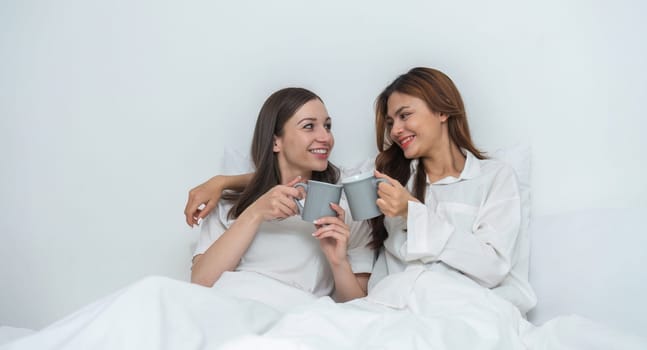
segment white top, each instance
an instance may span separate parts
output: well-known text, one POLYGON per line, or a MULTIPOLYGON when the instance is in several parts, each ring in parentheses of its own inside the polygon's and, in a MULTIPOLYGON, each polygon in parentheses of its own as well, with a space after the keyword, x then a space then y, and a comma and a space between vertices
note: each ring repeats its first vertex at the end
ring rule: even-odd
MULTIPOLYGON (((334 286, 333 276, 326 258, 320 248, 319 241, 311 235, 316 229, 313 223, 303 221, 299 216, 293 216, 283 220, 267 221, 263 222, 250 246, 234 271, 251 271, 277 280, 318 296, 330 295, 334 286)), ((370 228, 366 222, 353 222, 346 202, 344 198, 339 203, 346 212, 346 222, 350 227, 351 233, 348 251, 348 257, 354 273, 370 273, 372 269, 375 255, 374 251, 366 246, 370 241, 370 228)), ((234 220, 228 220, 227 215, 233 203, 220 201, 212 213, 205 218, 201 226, 201 233, 193 256, 203 253, 233 224, 234 220)))
MULTIPOLYGON (((403 271, 410 265, 421 265, 428 270, 446 271, 452 273, 459 271, 513 303, 524 313, 535 305, 536 298, 528 281, 527 261, 519 261, 519 247, 524 245, 518 242, 521 220, 521 208, 518 181, 512 168, 506 164, 495 160, 480 160, 464 149, 466 156, 466 163, 459 177, 447 177, 431 184, 427 181, 425 204, 409 201, 407 221, 401 217, 385 219, 385 227, 389 233, 379 257, 369 284, 369 288, 386 275, 403 271)), ((415 176, 411 177, 406 187, 412 191, 415 176)), ((418 164, 415 159, 411 165, 413 174, 418 164)))

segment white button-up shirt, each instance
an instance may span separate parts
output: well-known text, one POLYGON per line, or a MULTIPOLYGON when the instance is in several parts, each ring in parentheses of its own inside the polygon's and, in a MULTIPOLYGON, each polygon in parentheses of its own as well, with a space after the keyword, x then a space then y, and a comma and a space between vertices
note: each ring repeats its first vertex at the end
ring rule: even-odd
MULTIPOLYGON (((404 271, 409 265, 422 265, 426 269, 453 273, 460 272, 482 285, 493 290, 517 306, 524 313, 536 304, 536 298, 528 281, 528 267, 527 254, 519 254, 519 249, 527 249, 527 233, 519 234, 521 225, 521 204, 518 182, 513 169, 506 164, 495 160, 480 160, 464 149, 466 156, 465 166, 458 178, 447 177, 433 183, 427 182, 424 204, 412 201, 408 202, 408 217, 385 218, 385 227, 389 233, 374 269, 369 288, 386 275, 404 271)), ((415 176, 411 177, 407 186, 411 193, 415 176)), ((417 166, 417 160, 411 163, 413 174, 417 166)))

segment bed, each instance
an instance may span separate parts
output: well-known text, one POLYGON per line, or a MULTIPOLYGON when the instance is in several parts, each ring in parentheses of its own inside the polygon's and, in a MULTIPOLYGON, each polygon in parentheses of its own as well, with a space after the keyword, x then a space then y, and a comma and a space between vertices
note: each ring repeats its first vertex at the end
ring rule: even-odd
MULTIPOLYGON (((647 258, 644 247, 647 243, 641 221, 647 214, 647 208, 593 209, 530 218, 529 149, 520 145, 496 152, 496 156, 509 162, 517 171, 526 203, 524 215, 532 248, 530 255, 530 279, 538 297, 538 305, 526 315, 529 323, 490 295, 482 295, 463 281, 450 281, 438 276, 425 276, 431 285, 445 284, 452 287, 430 294, 420 293, 416 300, 419 314, 393 312, 381 306, 361 302, 337 305, 327 298, 316 300, 303 295, 290 296, 290 308, 251 295, 247 298, 230 298, 245 283, 254 283, 255 290, 279 290, 281 286, 233 279, 229 284, 234 287, 219 298, 213 299, 214 290, 158 277, 148 278, 88 307, 43 331, 45 340, 22 345, 63 344, 94 344, 108 348, 169 348, 198 349, 216 348, 237 349, 263 348, 300 349, 349 348, 385 349, 392 348, 436 348, 459 349, 477 346, 482 349, 531 348, 537 349, 564 348, 603 349, 607 348, 646 349, 647 311, 647 274, 640 264, 647 258), (480 301, 468 306, 455 304, 451 296, 462 293, 480 301), (202 311, 210 306, 229 316, 226 321, 202 311), (106 337, 106 329, 116 327, 121 337, 106 337), (127 321, 114 322, 135 309, 139 312, 127 321), (75 320, 94 319, 90 327, 75 320), (82 335, 70 341, 69 334, 82 335)), ((0 345, 18 339, 18 345, 34 331, 7 326, 0 327, 0 345)), ((365 170, 365 163, 345 171, 349 173, 365 170)), ((245 170, 233 167, 232 172, 245 170)))

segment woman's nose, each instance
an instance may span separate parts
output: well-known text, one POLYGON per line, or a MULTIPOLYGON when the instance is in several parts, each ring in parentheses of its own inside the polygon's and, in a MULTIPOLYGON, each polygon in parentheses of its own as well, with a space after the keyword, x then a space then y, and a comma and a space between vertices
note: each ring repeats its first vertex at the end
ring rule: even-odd
POLYGON ((394 120, 392 125, 390 134, 391 138, 395 138, 394 139, 403 132, 403 126, 402 122, 398 120, 394 120))
POLYGON ((322 142, 329 142, 332 138, 332 134, 330 130, 322 127, 323 128, 319 128, 316 135, 316 140, 322 142))

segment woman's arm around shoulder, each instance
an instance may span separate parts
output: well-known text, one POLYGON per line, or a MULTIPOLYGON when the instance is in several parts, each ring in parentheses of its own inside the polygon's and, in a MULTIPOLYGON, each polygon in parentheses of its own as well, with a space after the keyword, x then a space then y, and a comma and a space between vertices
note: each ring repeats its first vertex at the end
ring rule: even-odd
POLYGON ((190 190, 184 212, 187 224, 191 227, 197 224, 199 225, 204 218, 215 208, 221 196, 223 190, 242 190, 248 185, 253 175, 253 173, 248 174, 234 175, 230 176, 216 175, 202 184, 190 190))

